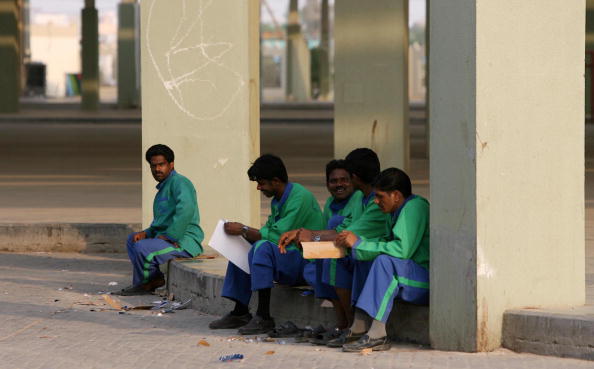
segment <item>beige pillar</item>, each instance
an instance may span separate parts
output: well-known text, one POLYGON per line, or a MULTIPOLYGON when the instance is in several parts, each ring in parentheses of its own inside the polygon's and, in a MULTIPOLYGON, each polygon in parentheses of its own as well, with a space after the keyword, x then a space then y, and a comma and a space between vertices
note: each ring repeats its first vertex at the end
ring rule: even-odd
POLYGON ((355 147, 369 147, 378 152, 383 168, 393 166, 407 169, 409 161, 408 112, 408 0, 377 0, 371 1, 341 0, 335 2, 335 22, 334 26, 335 46, 334 68, 335 122, 334 144, 336 157, 343 157, 355 147))
POLYGON ((310 99, 311 95, 310 53, 305 39, 302 34, 298 10, 298 0, 290 0, 287 33, 286 56, 286 96, 289 101, 306 101, 310 99))
POLYGON ((329 0, 322 0, 321 5, 320 24, 321 22, 321 37, 319 49, 320 49, 319 66, 319 98, 322 100, 328 100, 330 92, 330 27, 329 0))
MULTIPOLYGON (((142 131, 143 152, 154 143, 168 144, 176 153, 176 170, 190 179, 197 189, 202 225, 208 238, 219 218, 234 219, 256 227, 260 227, 259 198, 254 183, 249 181, 246 173, 250 164, 259 154, 259 0, 238 1, 232 0, 172 2, 167 1, 145 0, 141 5, 142 131)), ((146 227, 152 218, 152 203, 155 192, 155 183, 139 152, 139 160, 143 160, 143 222, 146 227)))
POLYGON ((529 307, 564 307, 583 304, 585 300, 584 209, 584 80, 583 75, 584 1, 500 0, 453 0, 431 2, 429 22, 431 26, 430 95, 431 139, 430 173, 431 183, 431 285, 430 334, 433 347, 446 350, 487 351, 500 346, 502 315, 506 309, 529 307))

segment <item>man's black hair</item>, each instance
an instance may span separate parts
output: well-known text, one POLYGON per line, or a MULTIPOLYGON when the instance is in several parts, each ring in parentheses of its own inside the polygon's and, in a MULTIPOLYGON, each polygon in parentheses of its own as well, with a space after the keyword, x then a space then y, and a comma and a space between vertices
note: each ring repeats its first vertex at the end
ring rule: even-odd
POLYGON ((165 145, 161 144, 157 144, 152 146, 146 151, 145 157, 146 161, 150 163, 151 158, 155 156, 162 155, 168 163, 174 162, 174 153, 172 149, 165 145))
POLYGON ((380 163, 377 154, 372 150, 368 148, 357 148, 349 153, 346 157, 345 160, 351 169, 351 173, 357 175, 364 183, 371 184, 380 171, 380 163))
POLYGON ((350 177, 351 175, 351 170, 348 164, 345 160, 340 159, 338 160, 331 160, 326 166, 326 181, 328 184, 330 174, 335 170, 338 169, 342 169, 346 170, 349 174, 350 177))
POLYGON ((377 190, 386 192, 398 190, 402 195, 406 198, 410 196, 412 192, 412 188, 410 179, 408 175, 403 171, 397 168, 392 167, 384 170, 376 178, 373 183, 373 187, 377 190))
POLYGON ((288 183, 288 175, 283 161, 277 156, 270 154, 264 154, 255 160, 251 167, 247 171, 248 176, 251 181, 266 180, 272 180, 277 178, 284 183, 288 183))

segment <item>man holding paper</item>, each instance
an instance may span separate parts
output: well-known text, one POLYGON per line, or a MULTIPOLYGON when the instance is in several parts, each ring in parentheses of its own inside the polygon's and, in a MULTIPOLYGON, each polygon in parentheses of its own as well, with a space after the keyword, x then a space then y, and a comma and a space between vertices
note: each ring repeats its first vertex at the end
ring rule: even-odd
POLYGON ((365 282, 361 285, 353 285, 353 296, 356 300, 355 320, 351 326, 347 341, 343 346, 343 351, 358 352, 370 348, 375 351, 390 349, 391 344, 386 332, 386 322, 392 309, 394 299, 398 298, 414 304, 427 304, 429 300, 429 204, 427 200, 411 193, 411 180, 403 171, 396 168, 390 168, 383 171, 374 182, 376 196, 374 200, 384 213, 389 214, 390 234, 380 240, 368 240, 349 231, 342 231, 336 239, 336 245, 351 248, 351 254, 355 262, 355 277, 365 282), (370 318, 373 323, 367 329, 370 318))
MULTIPOLYGON (((349 153, 345 160, 351 174, 351 181, 356 191, 356 197, 359 201, 360 210, 353 212, 352 219, 345 219, 344 224, 340 224, 334 228, 325 230, 300 229, 289 232, 282 236, 279 245, 281 250, 293 243, 298 245, 302 242, 315 241, 334 241, 341 230, 348 230, 367 239, 378 239, 386 235, 387 230, 386 225, 387 217, 374 201, 375 194, 372 185, 373 180, 380 172, 380 164, 378 156, 373 150, 366 148, 358 148, 349 153)), ((322 282, 334 287, 338 300, 333 301, 337 318, 337 329, 325 337, 328 341, 327 345, 331 347, 341 347, 345 342, 349 327, 353 320, 351 290, 353 286, 353 262, 348 254, 346 257, 338 259, 328 259, 323 261, 322 282)))
POLYGON ((280 157, 269 154, 265 154, 258 158, 248 170, 249 180, 257 182, 257 189, 271 199, 271 213, 265 225, 260 230, 235 222, 227 222, 224 227, 226 234, 241 236, 252 244, 248 257, 251 275, 245 272, 231 262, 228 265, 222 292, 223 296, 235 301, 235 309, 223 317, 210 323, 210 329, 222 329, 239 328, 239 334, 255 334, 266 333, 274 328, 275 324, 270 314, 270 303, 271 289, 274 281, 289 285, 295 285, 303 282, 302 275, 306 262, 296 247, 288 247, 285 254, 280 253, 277 244, 281 234, 289 230, 304 227, 318 229, 322 223, 322 215, 318 204, 313 194, 297 183, 289 182, 286 169, 280 157), (250 315, 248 305, 253 291, 258 291, 258 308, 255 316, 250 315))

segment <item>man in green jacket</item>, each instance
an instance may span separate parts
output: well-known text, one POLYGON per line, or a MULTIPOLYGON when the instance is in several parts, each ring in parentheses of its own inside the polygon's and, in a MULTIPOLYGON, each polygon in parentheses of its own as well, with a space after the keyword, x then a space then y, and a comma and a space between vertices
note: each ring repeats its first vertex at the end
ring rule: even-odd
POLYGON ((381 240, 369 240, 349 231, 342 231, 335 240, 337 245, 351 248, 351 255, 355 262, 354 279, 362 282, 353 286, 353 295, 356 307, 355 318, 343 346, 343 351, 355 352, 370 348, 374 350, 386 350, 390 348, 390 342, 386 332, 386 323, 392 309, 394 299, 398 298, 414 304, 427 304, 429 300, 429 204, 427 200, 411 193, 411 182, 406 173, 396 168, 390 168, 383 171, 374 182, 375 201, 383 212, 389 214, 388 224, 389 234, 381 240), (371 328, 367 329, 367 321, 372 318, 371 328))
POLYGON ((277 245, 281 234, 295 228, 304 227, 319 229, 322 223, 322 214, 314 195, 298 183, 289 182, 285 166, 279 157, 269 154, 265 154, 258 158, 248 170, 249 180, 257 182, 257 189, 271 199, 271 214, 263 227, 258 229, 236 222, 226 222, 224 229, 227 234, 241 236, 253 245, 248 255, 251 275, 246 273, 229 261, 221 295, 235 302, 235 309, 223 317, 210 323, 210 329, 220 329, 239 328, 239 334, 257 334, 266 333, 276 326, 270 314, 271 287, 274 281, 288 285, 303 284, 303 269, 306 263, 296 246, 287 248, 287 253, 281 254, 277 245), (252 319, 248 306, 253 291, 258 291, 258 307, 255 315, 252 319))
POLYGON ((158 266, 173 258, 189 258, 201 254, 203 250, 201 245, 204 235, 199 223, 200 219, 195 188, 189 179, 177 173, 174 169, 174 152, 166 145, 159 144, 151 147, 147 151, 145 157, 150 166, 153 177, 159 183, 156 187, 158 191, 154 199, 153 208, 154 219, 149 228, 141 232, 133 233, 128 237, 127 246, 128 255, 133 266, 133 282, 131 286, 122 290, 117 294, 124 295, 132 295, 149 294, 166 283, 158 266))

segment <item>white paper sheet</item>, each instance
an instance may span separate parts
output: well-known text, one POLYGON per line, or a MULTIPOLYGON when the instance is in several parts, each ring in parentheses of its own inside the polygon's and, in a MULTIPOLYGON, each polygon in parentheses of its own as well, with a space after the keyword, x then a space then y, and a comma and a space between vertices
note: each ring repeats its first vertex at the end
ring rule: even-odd
POLYGON ((252 245, 241 236, 234 236, 226 234, 224 230, 224 220, 219 220, 211 237, 208 243, 208 245, 224 256, 224 257, 250 275, 250 270, 248 260, 248 253, 252 245))

